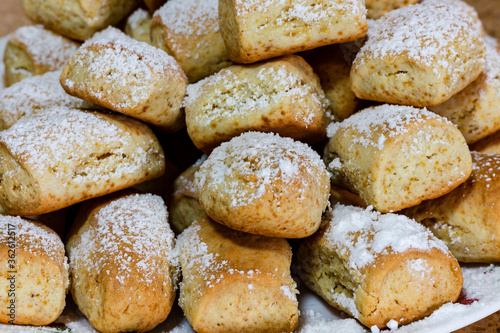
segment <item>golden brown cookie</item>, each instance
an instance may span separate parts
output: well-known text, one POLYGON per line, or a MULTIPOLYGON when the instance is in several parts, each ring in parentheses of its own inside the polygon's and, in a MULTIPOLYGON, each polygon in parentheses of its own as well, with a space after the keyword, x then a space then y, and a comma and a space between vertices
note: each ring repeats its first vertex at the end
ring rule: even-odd
POLYGON ((77 109, 59 107, 49 111, 22 118, 7 130, 0 132, 0 204, 9 214, 25 216, 43 214, 63 208, 84 200, 114 192, 162 175, 165 167, 165 159, 162 148, 152 131, 144 124, 121 115, 82 111, 77 109))
POLYGON ((219 19, 221 32, 228 52, 229 57, 232 61, 240 63, 252 63, 257 61, 311 49, 326 45, 356 40, 365 35, 367 27, 364 1, 354 0, 334 0, 330 1, 306 0, 289 1, 265 0, 248 1, 240 0, 222 0, 219 5, 219 19))
POLYGON ((177 287, 177 274, 176 259, 173 254, 174 236, 168 224, 168 212, 161 197, 150 194, 139 194, 127 192, 118 193, 88 202, 79 212, 70 232, 66 246, 69 258, 72 278, 71 293, 80 310, 94 327, 101 332, 144 332, 152 329, 167 318, 175 298, 175 291, 177 287))
POLYGON ((388 103, 409 105, 419 107, 433 106, 442 103, 461 90, 478 77, 484 68, 485 60, 485 47, 481 32, 473 18, 453 5, 427 3, 408 6, 391 11, 378 20, 368 31, 368 39, 355 58, 351 72, 352 89, 358 98, 388 103))
POLYGON ((387 104, 362 110, 340 123, 333 123, 328 127, 330 139, 325 156, 332 175, 333 184, 347 188, 359 195, 369 205, 373 205, 379 212, 392 212, 416 205, 425 200, 441 196, 449 192, 465 181, 470 175, 472 166, 470 152, 462 134, 451 122, 425 109, 387 104))
POLYGON ((305 144, 270 133, 247 132, 221 145, 213 151, 195 174, 195 184, 197 188, 201 205, 212 219, 233 229, 255 234, 273 237, 298 238, 309 236, 317 230, 321 221, 321 215, 327 206, 330 187, 329 177, 324 164, 317 153, 305 144))
POLYGON ((18 217, 0 215, 0 273, 2 277, 0 281, 0 302, 2 306, 0 313, 0 322, 5 323, 23 325, 47 325, 55 321, 61 314, 66 304, 66 296, 69 286, 68 264, 64 249, 64 244, 55 232, 43 224, 18 217))
POLYGON ((357 207, 337 204, 318 233, 304 240, 298 249, 297 258, 298 273, 302 281, 328 303, 338 309, 346 312, 368 327, 376 326, 380 329, 385 328, 389 320, 395 320, 398 324, 403 325, 427 316, 446 303, 456 301, 460 294, 463 280, 459 264, 443 243, 424 227, 415 221, 404 216, 393 214, 381 214, 369 208, 365 209, 357 207))
POLYGON ((179 257, 183 275, 180 291, 179 303, 186 317, 196 332, 205 333, 231 333, 256 333, 261 332, 272 333, 291 332, 297 327, 299 314, 296 285, 290 274, 292 251, 286 239, 263 237, 233 230, 207 219, 202 219, 195 222, 178 237, 179 257))

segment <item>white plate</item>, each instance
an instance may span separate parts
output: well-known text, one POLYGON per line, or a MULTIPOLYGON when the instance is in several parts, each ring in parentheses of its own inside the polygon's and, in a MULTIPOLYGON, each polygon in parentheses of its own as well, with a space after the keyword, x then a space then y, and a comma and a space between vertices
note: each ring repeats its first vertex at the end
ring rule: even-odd
MULTIPOLYGON (((500 310, 500 265, 461 265, 464 278, 463 293, 459 301, 471 304, 450 303, 443 306, 428 317, 405 326, 399 327, 395 332, 401 333, 415 333, 419 332, 434 333, 446 333, 465 327, 500 310)), ((300 286, 299 302, 301 314, 297 333, 320 333, 345 332, 354 333, 371 331, 353 319, 349 318, 343 313, 332 308, 320 298, 304 287, 300 286)), ((52 327, 36 327, 0 325, 0 331, 5 333, 60 332, 85 333, 96 332, 76 308, 71 300, 64 312, 52 327)), ((182 314, 181 310, 176 303, 167 319, 150 333, 190 333, 194 332, 182 314)), ((384 330, 381 332, 394 332, 389 330, 384 330)))

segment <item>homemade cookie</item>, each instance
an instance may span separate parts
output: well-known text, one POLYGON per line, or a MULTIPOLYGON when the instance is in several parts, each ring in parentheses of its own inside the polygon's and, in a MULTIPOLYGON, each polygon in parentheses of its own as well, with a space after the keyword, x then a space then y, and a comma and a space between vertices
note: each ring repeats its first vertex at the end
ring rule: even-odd
POLYGON ((184 101, 186 116, 186 124, 189 135, 196 147, 207 154, 219 144, 247 131, 273 132, 302 141, 316 143, 326 138, 326 127, 329 121, 326 109, 328 104, 318 78, 311 67, 299 56, 291 55, 252 65, 233 65, 197 83, 188 86, 187 95, 184 101))
POLYGON ((67 94, 63 89, 59 81, 61 71, 55 71, 27 78, 5 89, 0 91, 0 131, 10 127, 21 118, 32 114, 46 111, 58 106, 85 109, 98 109, 99 107, 94 104, 67 94))
POLYGON ((290 274, 290 269, 292 254, 291 247, 285 239, 265 237, 232 230, 207 219, 202 219, 195 222, 178 237, 179 258, 183 277, 180 287, 179 303, 187 319, 195 331, 201 333, 231 333, 254 333, 261 332, 272 333, 291 332, 297 327, 299 314, 296 285, 290 274))
POLYGON ((334 0, 330 1, 306 0, 287 1, 267 0, 246 1, 242 0, 221 0, 219 6, 219 21, 221 33, 225 43, 229 57, 232 61, 240 63, 250 63, 283 55, 311 49, 326 45, 356 40, 366 35, 367 25, 364 1, 356 0, 334 0))
POLYGON ((203 163, 195 175, 195 181, 201 205, 212 219, 233 229, 255 234, 273 237, 298 238, 309 236, 317 230, 321 221, 321 215, 327 206, 330 187, 329 177, 324 164, 317 153, 306 144, 270 133, 247 132, 216 148, 203 163))
MULTIPOLYGON (((91 0, 67 0, 63 1, 55 0, 21 0, 26 14, 34 22, 42 24, 47 28, 72 39, 83 41, 91 37, 94 33, 107 27, 118 23, 136 8, 139 4, 141 0, 109 0, 105 1, 91 0)), ((51 47, 46 49, 54 50, 51 47)))
POLYGON ((65 66, 61 75, 61 86, 70 94, 117 112, 125 114, 156 126, 165 131, 176 131, 184 126, 184 114, 180 107, 187 87, 187 78, 175 59, 164 52, 146 43, 137 41, 123 33, 115 32, 113 37, 104 37, 84 44, 65 66))
POLYGON ((455 6, 440 4, 427 3, 408 6, 391 11, 378 20, 368 31, 368 37, 354 61, 351 71, 352 89, 358 98, 388 103, 411 105, 417 107, 433 106, 442 103, 474 81, 483 72, 485 61, 485 47, 481 32, 473 18, 455 6))
POLYGON ((5 81, 7 87, 25 78, 61 69, 74 54, 78 48, 78 44, 51 31, 44 28, 40 25, 20 27, 12 34, 6 46, 3 57, 5 65, 5 81))
POLYGON ((104 195, 161 176, 165 167, 165 160, 162 148, 151 130, 144 124, 121 115, 82 111, 75 109, 59 107, 49 111, 22 118, 7 130, 0 132, 0 205, 11 215, 27 216, 48 213, 90 198, 104 195))
POLYGON ((499 130, 500 130, 500 114, 497 109, 500 104, 500 53, 496 48, 497 44, 497 40, 492 37, 487 37, 486 50, 486 62, 485 67, 479 78, 474 81, 447 101, 439 105, 430 108, 430 110, 438 114, 447 118, 456 125, 463 134, 468 144, 472 144, 485 137, 499 130))
POLYGON ((152 329, 167 318, 175 298, 175 291, 177 287, 177 274, 176 259, 173 254, 174 236, 168 225, 168 213, 161 197, 150 194, 137 194, 127 192, 115 194, 88 202, 79 212, 70 232, 66 246, 69 258, 72 278, 71 293, 80 310, 94 327, 101 332, 144 332, 152 329))
POLYGON ((0 322, 21 325, 35 325, 40 326, 50 324, 60 316, 65 306, 66 295, 69 286, 68 265, 64 250, 64 244, 55 232, 43 224, 18 217, 0 215, 0 274, 2 278, 0 282, 0 302, 2 306, 0 313, 0 322))
POLYGON ((449 192, 465 181, 470 175, 472 166, 469 149, 462 134, 451 122, 425 109, 419 109, 407 106, 383 105, 362 110, 340 123, 332 123, 328 129, 330 140, 328 144, 325 159, 332 173, 332 183, 347 188, 359 195, 369 205, 373 205, 379 212, 392 212, 416 205, 425 200, 441 196, 449 192))
POLYGON ((320 231, 302 242, 297 253, 297 272, 304 283, 331 305, 338 309, 346 312, 368 327, 376 326, 380 329, 385 328, 390 320, 395 320, 400 326, 427 316, 446 303, 456 301, 460 294, 463 281, 460 266, 442 242, 423 226, 404 216, 393 214, 382 214, 372 210, 337 204, 320 231))
POLYGON ((142 8, 139 8, 131 14, 127 19, 124 31, 127 35, 139 41, 149 43, 147 44, 152 44, 150 34, 150 26, 152 17, 150 13, 142 8))
POLYGON ((500 262, 500 199, 498 195, 500 188, 500 155, 472 152, 473 167, 471 175, 467 181, 448 194, 435 199, 426 201, 417 206, 403 211, 404 214, 423 224, 445 243, 457 260, 463 262, 478 262, 491 263, 500 262))
POLYGON ((170 0, 158 10, 155 13, 151 23, 151 37, 153 45, 167 52, 177 60, 191 82, 195 82, 231 65, 219 28, 218 11, 218 0, 170 0))

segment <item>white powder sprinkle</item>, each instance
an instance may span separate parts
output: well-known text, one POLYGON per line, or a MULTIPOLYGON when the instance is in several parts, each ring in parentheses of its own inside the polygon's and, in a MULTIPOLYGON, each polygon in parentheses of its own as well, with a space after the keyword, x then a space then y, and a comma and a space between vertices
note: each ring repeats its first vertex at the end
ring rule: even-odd
POLYGON ((25 45, 34 62, 38 64, 43 64, 50 71, 56 70, 62 68, 78 49, 78 44, 71 41, 48 30, 44 29, 42 25, 32 25, 19 28, 12 34, 11 38, 24 45, 25 45))
POLYGON ((8 243, 9 230, 14 232, 14 240, 10 242, 15 244, 18 248, 22 242, 22 250, 37 255, 46 255, 56 262, 60 262, 60 258, 64 253, 64 245, 56 233, 51 233, 46 230, 31 223, 19 217, 9 216, 0 216, 0 242, 4 243, 8 243))
POLYGON ((196 40, 200 40, 204 36, 219 31, 218 10, 218 0, 169 0, 159 9, 155 12, 154 16, 160 16, 162 23, 171 31, 167 37, 174 53, 190 53, 190 50, 186 49, 187 44, 178 42, 187 38, 196 40))
POLYGON ((325 238, 332 246, 342 251, 347 251, 349 258, 348 262, 349 266, 358 271, 375 260, 380 255, 403 252, 409 249, 418 249, 424 251, 429 251, 434 248, 448 254, 448 250, 443 242, 433 236, 431 232, 419 223, 402 215, 390 214, 382 214, 374 210, 371 206, 365 209, 337 204, 333 208, 332 217, 325 232, 325 238))
POLYGON ((174 235, 168 224, 168 213, 161 197, 150 194, 133 194, 115 200, 106 205, 91 217, 94 222, 81 236, 79 241, 70 254, 70 261, 74 275, 85 266, 87 270, 106 271, 111 270, 117 274, 116 278, 120 283, 124 283, 126 279, 132 276, 147 285, 152 285, 158 276, 163 276, 165 280, 174 283, 170 278, 165 267, 177 263, 173 253, 174 241, 174 235))
POLYGON ((10 127, 22 117, 49 109, 53 107, 62 106, 86 109, 99 108, 94 104, 67 94, 61 86, 59 79, 62 71, 49 72, 41 75, 30 77, 16 83, 0 92, 0 118, 4 123, 5 127, 10 127))
MULTIPOLYGON (((289 138, 283 138, 276 134, 269 133, 247 132, 216 148, 201 166, 199 171, 195 175, 195 185, 199 191, 210 182, 211 186, 222 188, 232 197, 232 206, 236 207, 250 204, 255 200, 263 196, 269 189, 272 184, 279 180, 285 186, 294 181, 297 175, 315 170, 326 170, 324 164, 317 153, 307 145, 289 138), (240 178, 229 176, 237 173, 247 181, 242 185, 240 178), (245 190, 241 189, 243 185, 245 190)), ((319 179, 317 184, 311 184, 304 180, 301 185, 304 188, 320 186, 319 179)), ((280 200, 280 193, 275 193, 275 199, 280 200)), ((312 177, 302 177, 307 179, 312 177)))
MULTIPOLYGON (((359 135, 353 138, 353 143, 382 150, 387 139, 397 137, 410 131, 415 123, 425 123, 430 119, 435 119, 441 122, 454 126, 449 120, 423 108, 417 108, 409 106, 384 104, 379 106, 367 108, 351 116, 340 123, 333 123, 328 126, 327 134, 332 137, 339 131, 344 129, 351 128, 357 131, 359 135), (380 133, 378 138, 374 140, 372 138, 373 133, 380 133)), ((450 143, 443 143, 448 145, 450 143)))
POLYGON ((138 29, 140 22, 150 19, 150 15, 148 11, 142 8, 139 8, 133 12, 127 19, 127 25, 129 25, 133 31, 138 29))
POLYGON ((255 69, 238 66, 231 66, 194 84, 190 84, 187 89, 187 94, 184 100, 184 106, 188 109, 201 100, 204 94, 209 92, 211 97, 209 101, 204 101, 203 105, 198 106, 203 117, 196 120, 203 126, 209 126, 223 118, 243 118, 247 116, 253 118, 263 112, 268 108, 275 107, 276 103, 283 103, 294 106, 293 113, 295 119, 308 125, 313 123, 317 117, 314 107, 309 107, 310 110, 295 107, 298 105, 303 105, 305 96, 311 98, 310 103, 314 103, 320 108, 326 108, 328 103, 322 91, 315 91, 313 87, 307 84, 284 64, 271 67, 264 65, 258 72, 254 79, 250 79, 254 74, 255 69), (268 86, 273 83, 273 87, 268 86))

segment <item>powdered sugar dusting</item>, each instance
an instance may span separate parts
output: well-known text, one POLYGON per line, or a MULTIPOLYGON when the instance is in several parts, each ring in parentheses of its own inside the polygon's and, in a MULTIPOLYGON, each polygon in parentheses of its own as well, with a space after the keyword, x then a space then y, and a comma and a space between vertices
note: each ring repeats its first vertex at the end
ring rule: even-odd
MULTIPOLYGON (((151 285, 159 275, 164 277, 163 283, 173 283, 167 267, 177 260, 173 257, 174 235, 169 226, 167 209, 160 196, 149 194, 133 194, 115 200, 104 206, 91 217, 90 227, 83 233, 70 254, 70 261, 74 274, 78 275, 78 271, 84 267, 88 270, 102 271, 108 274, 112 270, 119 283, 124 283, 126 279, 131 277, 147 285, 151 285)), ((79 281, 77 275, 75 281, 79 281)))
POLYGON ((472 167, 472 173, 470 179, 472 183, 480 181, 485 182, 486 188, 490 188, 491 184, 495 183, 500 175, 500 154, 490 154, 471 151, 472 159, 473 162, 472 167))
POLYGON ((331 123, 327 129, 327 135, 332 138, 340 129, 353 128, 360 134, 353 138, 353 143, 362 145, 368 147, 373 147, 382 150, 387 139, 399 136, 410 131, 414 124, 419 123, 424 123, 431 119, 435 119, 441 122, 454 126, 450 121, 424 108, 422 109, 408 106, 384 104, 379 106, 365 109, 351 116, 340 123, 331 123), (371 139, 373 133, 382 132, 377 140, 371 139))
POLYGON ((162 22, 171 32, 167 38, 170 38, 169 43, 172 47, 174 53, 185 52, 190 52, 185 49, 186 44, 178 42, 179 38, 194 38, 198 39, 207 34, 219 31, 218 12, 218 0, 169 0, 159 9, 155 12, 154 16, 159 16, 162 22))
POLYGON ((86 109, 96 108, 98 107, 94 104, 72 96, 66 93, 60 84, 59 79, 62 71, 58 70, 59 71, 49 72, 41 75, 30 77, 16 83, 0 92, 0 117, 4 124, 7 128, 11 126, 22 117, 28 115, 59 106, 63 106, 86 109))
MULTIPOLYGON (((254 12, 260 12, 265 17, 270 15, 270 9, 277 7, 281 9, 277 12, 281 14, 274 20, 273 25, 281 26, 293 22, 302 22, 308 25, 314 25, 321 21, 333 20, 341 16, 346 13, 350 15, 359 16, 366 14, 366 9, 363 3, 355 0, 350 0, 321 2, 317 2, 312 6, 310 1, 304 0, 289 1, 283 0, 235 0, 234 5, 238 17, 243 23, 248 19, 244 16, 250 15, 254 12)), ((259 29, 267 28, 269 24, 259 25, 259 29)))
MULTIPOLYGON (((288 185, 299 175, 304 172, 314 172, 311 170, 326 170, 324 165, 318 154, 307 145, 289 138, 283 138, 276 134, 269 133, 247 132, 221 145, 212 152, 195 175, 195 184, 200 192, 210 182, 211 186, 221 186, 232 198, 232 206, 236 207, 250 204, 267 192, 270 185, 278 181, 288 185), (240 177, 234 178, 229 175, 238 174, 246 180, 243 184, 240 177)), ((321 185, 318 184, 308 184, 305 179, 312 177, 303 177, 302 189, 321 185)), ((277 192, 275 200, 280 200, 277 192)))
MULTIPOLYGON (((183 73, 175 59, 163 51, 144 42, 137 41, 123 33, 111 29, 105 35, 93 37, 94 41, 84 44, 70 61, 70 65, 80 67, 85 73, 87 77, 86 81, 102 81, 107 88, 103 91, 87 88, 84 82, 82 89, 86 89, 88 94, 101 99, 117 91, 124 93, 123 87, 127 87, 128 91, 113 107, 117 109, 132 107, 149 98, 151 87, 157 85, 157 75, 163 76, 167 73, 174 71, 179 71, 183 73)), ((64 82, 69 88, 78 83, 67 78, 64 82)))
MULTIPOLYGON (((56 177, 62 180, 64 185, 70 178, 72 183, 92 184, 104 182, 112 177, 126 176, 144 168, 148 157, 152 152, 140 148, 131 135, 116 125, 106 120, 97 112, 86 112, 75 109, 60 107, 55 107, 49 111, 22 118, 10 128, 0 133, 0 140, 12 154, 31 168, 31 172, 41 177, 49 171, 56 177), (87 165, 87 161, 98 156, 88 155, 105 150, 109 154, 105 155, 110 159, 115 158, 114 163, 109 163, 110 170, 102 170, 96 174, 94 164, 87 165), (137 146, 132 153, 128 152, 130 145, 137 146), (128 159, 121 158, 122 154, 128 154, 128 159)), ((155 144, 154 137, 146 139, 149 145, 155 144)), ((152 171, 157 166, 150 165, 152 171)), ((160 157, 157 163, 163 163, 160 157)))
MULTIPOLYGON (((285 64, 271 67, 263 65, 252 80, 248 77, 255 75, 248 72, 252 69, 241 68, 241 66, 234 66, 221 70, 220 72, 188 86, 184 104, 189 109, 202 98, 205 93, 210 92, 211 99, 200 106, 200 113, 204 115, 197 120, 201 126, 207 126, 218 121, 223 118, 232 117, 253 117, 257 114, 265 112, 266 108, 272 107, 279 102, 288 101, 287 105, 302 105, 305 98, 310 97, 311 101, 319 107, 325 109, 328 103, 322 91, 316 91, 313 87, 306 83, 293 72, 289 70, 285 64)), ((318 118, 313 106, 309 106, 308 109, 295 110, 294 115, 297 121, 310 125, 318 118)))
POLYGON ((466 42, 473 43, 472 39, 481 40, 481 32, 473 18, 455 6, 444 4, 425 3, 407 6, 389 12, 379 19, 377 24, 368 30, 368 39, 356 57, 354 64, 355 69, 363 64, 363 58, 381 58, 385 57, 392 58, 400 56, 404 56, 430 68, 435 66, 436 59, 440 59, 439 66, 445 69, 448 75, 454 79, 461 73, 445 59, 454 57, 459 55, 449 45, 462 37, 466 33, 477 38, 468 37, 466 42))
POLYGON ((371 206, 365 209, 337 204, 333 208, 332 217, 325 232, 325 238, 333 247, 338 248, 341 254, 349 256, 348 265, 356 271, 374 262, 379 256, 392 253, 401 253, 410 249, 417 249, 428 252, 432 249, 437 249, 449 255, 448 250, 443 242, 434 237, 430 231, 420 224, 402 215, 390 214, 382 214, 374 210, 371 206))
POLYGON ((42 63, 50 68, 49 70, 56 70, 62 68, 78 49, 78 44, 71 41, 48 30, 44 29, 42 25, 34 25, 18 28, 11 37, 27 47, 28 51, 35 63, 42 63))
POLYGON ((35 255, 46 255, 56 262, 59 263, 64 253, 64 246, 61 240, 55 232, 49 232, 41 227, 38 226, 19 217, 9 216, 0 216, 0 235, 2 243, 7 243, 7 237, 9 237, 9 231, 13 231, 13 239, 9 241, 17 247, 21 246, 22 242, 22 249, 35 255))
POLYGON ((500 54, 498 46, 500 42, 495 38, 487 35, 486 40, 486 58, 485 67, 483 71, 485 77, 485 81, 486 85, 491 86, 491 89, 496 92, 496 96, 500 99, 500 54))

